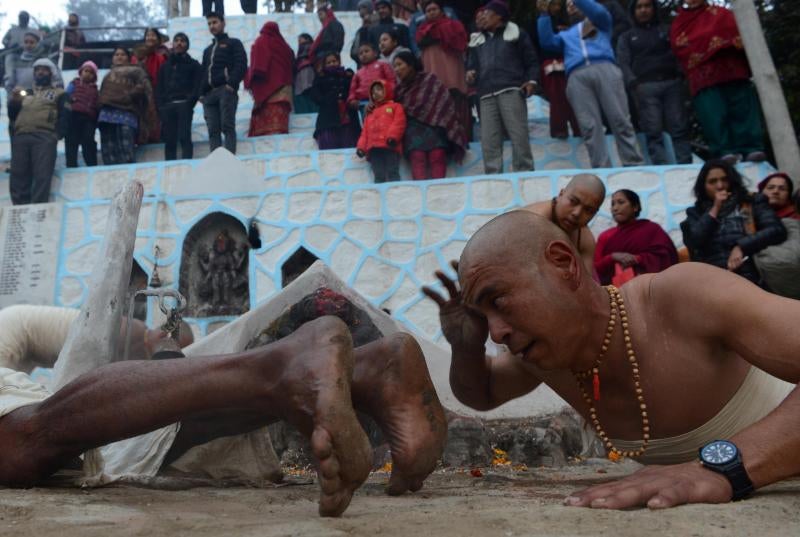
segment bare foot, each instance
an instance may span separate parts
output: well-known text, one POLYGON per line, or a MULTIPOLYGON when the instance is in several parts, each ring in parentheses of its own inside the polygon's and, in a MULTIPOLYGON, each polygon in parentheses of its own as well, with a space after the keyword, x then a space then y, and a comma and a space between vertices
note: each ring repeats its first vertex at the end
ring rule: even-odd
POLYGON ((281 416, 310 438, 313 453, 318 462, 318 474, 321 490, 319 512, 321 516, 340 516, 348 506, 354 492, 368 477, 371 467, 371 448, 367 437, 359 423, 352 405, 351 388, 353 373, 352 343, 346 324, 334 317, 322 317, 304 325, 293 334, 277 343, 286 349, 287 361, 276 383, 277 405, 281 411, 281 416))
POLYGON ((421 488, 425 479, 435 468, 438 460, 442 454, 447 435, 447 424, 444 412, 431 380, 422 350, 411 335, 403 333, 398 333, 356 349, 356 360, 353 385, 353 400, 357 409, 374 418, 389 441, 393 463, 392 472, 387 490, 387 494, 398 495, 408 490, 416 491, 421 488))

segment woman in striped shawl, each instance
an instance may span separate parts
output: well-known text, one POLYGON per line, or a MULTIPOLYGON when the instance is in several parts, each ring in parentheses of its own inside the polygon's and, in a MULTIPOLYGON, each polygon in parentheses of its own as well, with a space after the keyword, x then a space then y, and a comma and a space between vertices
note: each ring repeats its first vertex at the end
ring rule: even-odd
POLYGON ((465 127, 457 116, 454 102, 448 90, 435 75, 423 72, 418 59, 411 52, 403 51, 395 57, 393 66, 399 82, 395 90, 395 100, 404 106, 407 118, 407 126, 404 137, 403 146, 411 164, 412 174, 414 180, 441 178, 446 176, 448 156, 460 163, 468 145, 465 127))

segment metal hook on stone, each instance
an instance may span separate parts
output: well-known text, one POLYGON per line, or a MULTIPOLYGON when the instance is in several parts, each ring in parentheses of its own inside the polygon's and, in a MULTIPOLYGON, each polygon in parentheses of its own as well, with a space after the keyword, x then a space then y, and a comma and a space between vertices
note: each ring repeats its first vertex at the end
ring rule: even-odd
POLYGON ((135 302, 137 296, 158 297, 158 307, 166 317, 166 321, 160 328, 168 337, 160 339, 151 359, 159 359, 183 357, 184 355, 180 349, 179 341, 180 327, 182 320, 182 314, 186 307, 187 301, 180 292, 174 289, 147 289, 137 291, 130 300, 126 330, 126 338, 124 352, 124 360, 129 360, 131 327, 135 302), (169 306, 167 302, 168 297, 175 300, 175 306, 169 306))

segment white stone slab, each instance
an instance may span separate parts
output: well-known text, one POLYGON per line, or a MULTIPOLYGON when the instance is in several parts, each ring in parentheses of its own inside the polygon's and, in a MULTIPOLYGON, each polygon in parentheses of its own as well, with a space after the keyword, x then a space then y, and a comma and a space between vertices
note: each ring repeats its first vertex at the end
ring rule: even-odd
POLYGON ((54 303, 59 250, 61 241, 63 204, 58 203, 49 203, 10 207, 5 207, 0 209, 0 279, 0 308, 16 304, 50 305, 54 303))

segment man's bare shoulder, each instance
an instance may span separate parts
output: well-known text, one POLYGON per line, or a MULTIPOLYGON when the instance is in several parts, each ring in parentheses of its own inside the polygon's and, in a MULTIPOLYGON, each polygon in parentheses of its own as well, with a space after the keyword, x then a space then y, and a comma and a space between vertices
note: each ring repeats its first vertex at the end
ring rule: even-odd
POLYGON ((724 326, 743 311, 751 310, 757 305, 787 300, 767 292, 740 276, 725 270, 707 264, 687 262, 675 265, 659 273, 642 275, 625 285, 630 287, 629 292, 644 303, 648 308, 666 321, 680 318, 686 323, 707 328, 712 325, 724 326))
POLYGON ((543 217, 550 218, 552 210, 552 200, 542 200, 544 201, 535 202, 522 207, 521 209, 528 211, 543 217))

